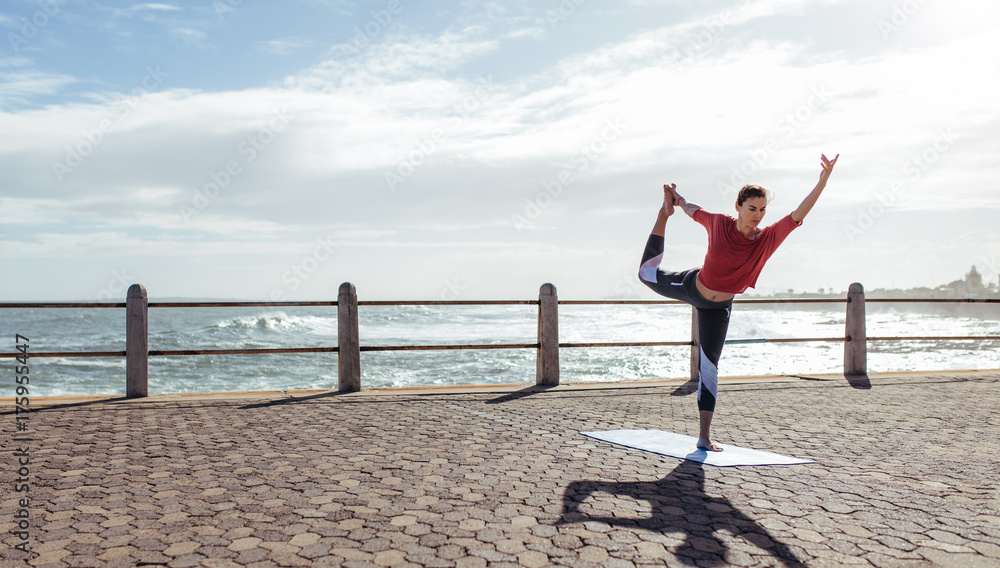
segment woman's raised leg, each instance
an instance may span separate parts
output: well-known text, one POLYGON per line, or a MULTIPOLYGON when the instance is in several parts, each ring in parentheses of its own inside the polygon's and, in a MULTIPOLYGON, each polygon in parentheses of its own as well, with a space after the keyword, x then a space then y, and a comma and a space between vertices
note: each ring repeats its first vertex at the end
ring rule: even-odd
POLYGON ((668 273, 658 268, 663 256, 665 227, 667 220, 674 212, 672 186, 664 185, 664 199, 663 204, 658 212, 656 221, 648 238, 642 257, 638 275, 642 282, 660 295, 684 301, 684 297, 678 296, 682 291, 680 286, 684 273, 668 273))

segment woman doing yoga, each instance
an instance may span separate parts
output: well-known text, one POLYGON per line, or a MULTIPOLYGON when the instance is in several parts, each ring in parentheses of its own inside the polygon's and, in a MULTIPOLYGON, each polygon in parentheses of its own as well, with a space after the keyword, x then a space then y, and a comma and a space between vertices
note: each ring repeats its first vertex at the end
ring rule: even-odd
POLYGON ((639 274, 640 280, 658 294, 691 304, 697 311, 700 354, 699 381, 697 394, 700 423, 698 447, 711 451, 722 451, 710 438, 710 429, 718 393, 718 364, 727 332, 733 297, 756 284, 757 278, 766 262, 792 230, 799 226, 815 204, 826 185, 839 154, 833 160, 821 155, 821 171, 818 183, 795 210, 773 224, 762 229, 758 227, 764 215, 769 198, 769 191, 757 185, 746 185, 739 192, 736 202, 737 217, 707 212, 698 205, 689 202, 677 193, 675 184, 664 185, 664 200, 643 254, 639 274), (679 207, 690 217, 705 227, 708 233, 708 248, 702 267, 679 272, 666 272, 659 268, 664 248, 664 232, 667 220, 674 212, 674 206, 679 207))

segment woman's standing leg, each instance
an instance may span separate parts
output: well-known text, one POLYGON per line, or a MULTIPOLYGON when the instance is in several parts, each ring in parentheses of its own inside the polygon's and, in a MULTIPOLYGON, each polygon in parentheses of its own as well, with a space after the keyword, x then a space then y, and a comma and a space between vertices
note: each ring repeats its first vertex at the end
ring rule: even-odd
POLYGON ((718 394, 718 365, 728 329, 731 309, 731 305, 724 308, 709 309, 697 308, 700 356, 698 394, 697 392, 700 424, 698 447, 713 451, 721 451, 721 448, 712 443, 710 437, 710 428, 718 394))

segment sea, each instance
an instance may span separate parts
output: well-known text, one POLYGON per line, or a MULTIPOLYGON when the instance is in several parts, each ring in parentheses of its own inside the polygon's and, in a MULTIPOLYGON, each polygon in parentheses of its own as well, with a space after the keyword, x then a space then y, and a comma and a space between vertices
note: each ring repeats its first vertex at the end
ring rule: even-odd
MULTIPOLYGON (((904 304, 868 302, 866 323, 868 337, 989 336, 987 340, 871 341, 868 345, 868 372, 1000 369, 1000 304, 904 304)), ((719 366, 721 376, 826 373, 843 372, 843 342, 762 343, 738 340, 845 336, 845 303, 828 304, 734 304, 728 337, 719 366)), ((149 308, 149 346, 150 350, 328 347, 337 345, 337 307, 283 307, 149 308)), ((359 306, 361 345, 504 344, 537 342, 538 307, 534 305, 428 305, 374 306, 359 306)), ((158 356, 149 359, 149 393, 170 393, 296 389, 337 389, 337 353, 285 354, 158 356)), ((362 351, 362 388, 515 383, 535 384, 536 349, 362 351)), ((46 351, 124 351, 125 313, 122 308, 0 308, 0 352, 14 353, 17 333, 29 339, 29 353, 46 351)), ((559 342, 690 341, 690 306, 641 304, 559 305, 559 342)), ((685 346, 654 347, 563 347, 560 353, 560 382, 605 382, 688 378, 690 349, 685 346)), ((123 357, 29 359, 31 396, 118 394, 125 393, 125 362, 123 357)), ((15 360, 0 359, 14 377, 15 360)), ((14 396, 14 379, 10 379, 8 395, 14 396)))

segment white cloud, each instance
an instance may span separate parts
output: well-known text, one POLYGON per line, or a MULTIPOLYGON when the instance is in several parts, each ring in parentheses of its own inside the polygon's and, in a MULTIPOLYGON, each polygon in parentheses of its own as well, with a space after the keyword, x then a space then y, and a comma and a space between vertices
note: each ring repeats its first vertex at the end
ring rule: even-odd
POLYGON ((142 258, 163 259, 173 257, 202 258, 220 258, 281 253, 294 253, 301 250, 301 244, 284 242, 258 242, 251 249, 244 241, 208 240, 193 238, 159 238, 153 239, 138 237, 125 232, 99 231, 62 233, 38 233, 29 241, 18 241, 5 256, 34 259, 43 258, 61 258, 65 259, 84 258, 98 259, 109 258, 142 258))
POLYGON ((61 89, 78 81, 71 76, 59 74, 52 74, 30 70, 21 70, 14 72, 0 72, 0 107, 12 104, 32 104, 32 98, 41 95, 50 95, 56 93, 61 89))
POLYGON ((394 82, 405 82, 427 77, 437 77, 450 71, 476 57, 499 48, 499 41, 485 36, 482 27, 471 27, 457 32, 447 32, 436 37, 418 36, 405 37, 389 34, 384 38, 354 40, 335 46, 331 51, 331 58, 313 68, 289 78, 286 82, 287 86, 327 90, 353 85, 387 86, 394 82))
POLYGON ((146 10, 153 11, 182 11, 181 7, 169 4, 157 3, 145 3, 131 6, 128 10, 135 11, 142 11, 146 10))
POLYGON ((175 27, 170 30, 171 34, 191 44, 201 44, 206 41, 207 37, 208 37, 206 32, 202 30, 194 29, 190 27, 175 27))
POLYGON ((281 55, 286 55, 301 49, 312 45, 311 41, 295 38, 280 39, 258 42, 258 50, 264 53, 271 53, 281 55))

